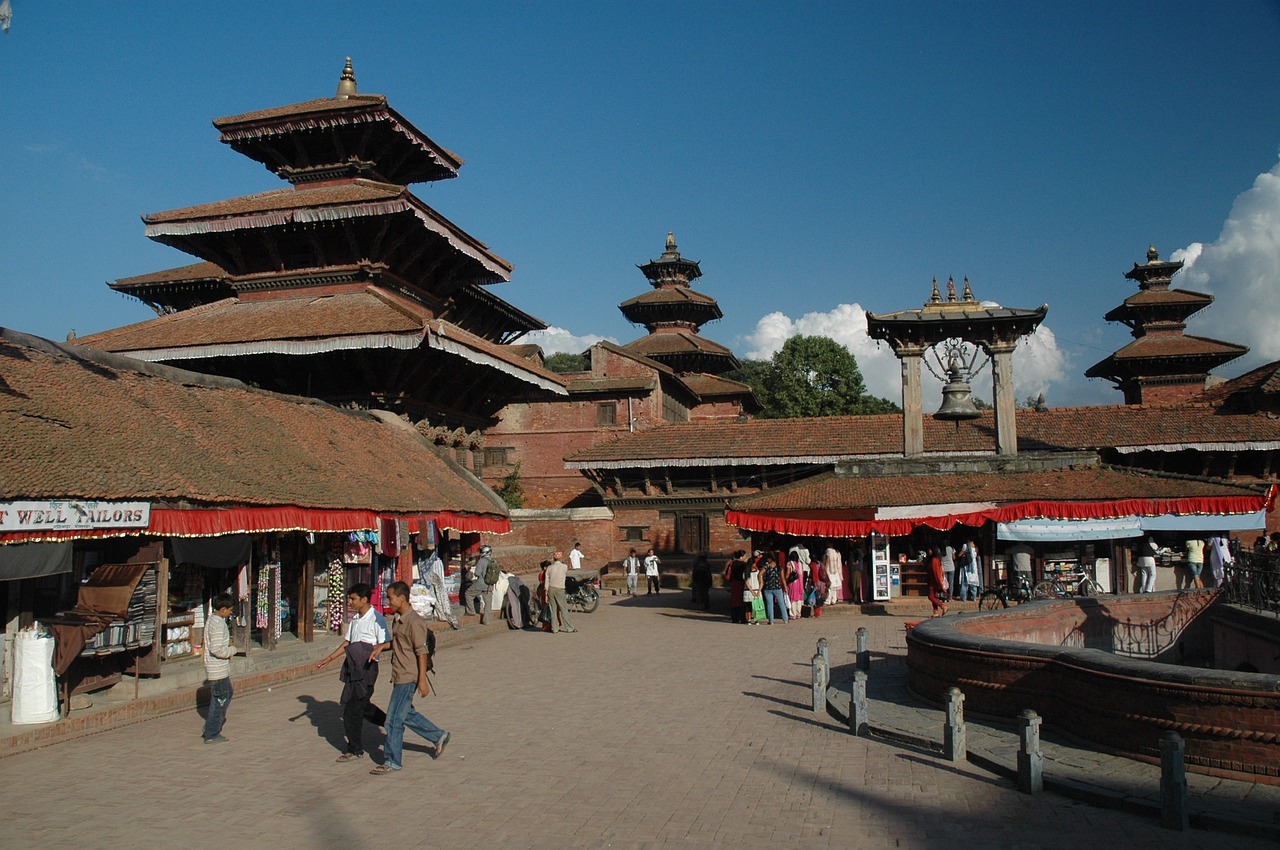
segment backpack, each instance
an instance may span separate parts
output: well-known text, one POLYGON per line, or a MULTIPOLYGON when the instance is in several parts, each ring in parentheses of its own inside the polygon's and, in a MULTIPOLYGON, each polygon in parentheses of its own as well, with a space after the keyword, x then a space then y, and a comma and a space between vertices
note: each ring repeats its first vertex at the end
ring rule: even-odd
POLYGON ((500 578, 500 569, 496 560, 491 556, 489 556, 487 565, 483 575, 483 582, 491 587, 496 586, 500 578))

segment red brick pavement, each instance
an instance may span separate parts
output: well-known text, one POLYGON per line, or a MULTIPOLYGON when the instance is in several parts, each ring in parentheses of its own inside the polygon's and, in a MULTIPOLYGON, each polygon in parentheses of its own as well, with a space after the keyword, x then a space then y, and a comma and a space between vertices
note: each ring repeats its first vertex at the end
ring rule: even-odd
MULTIPOLYGON (((370 761, 334 765, 341 737, 336 674, 294 681, 234 699, 223 745, 203 745, 195 712, 172 715, 0 760, 5 809, 0 848, 71 847, 117 848, 260 847, 275 850, 399 843, 414 847, 483 848, 697 848, 1079 848, 1084 844, 1171 848, 1254 848, 1274 845, 1219 833, 1169 833, 1152 820, 1043 795, 1028 797, 970 765, 952 765, 926 752, 848 736, 832 718, 810 712, 809 662, 817 637, 829 637, 833 659, 849 658, 857 625, 870 628, 872 648, 903 643, 900 617, 833 616, 772 626, 743 627, 686 609, 687 592, 649 598, 606 598, 596 614, 575 616, 578 634, 506 633, 452 647, 439 655, 438 693, 417 706, 454 736, 444 757, 436 762, 410 733, 402 772, 384 777, 369 776, 370 761)), ((365 744, 380 742, 381 734, 369 729, 365 744)), ((374 699, 385 706, 387 687, 374 699)))

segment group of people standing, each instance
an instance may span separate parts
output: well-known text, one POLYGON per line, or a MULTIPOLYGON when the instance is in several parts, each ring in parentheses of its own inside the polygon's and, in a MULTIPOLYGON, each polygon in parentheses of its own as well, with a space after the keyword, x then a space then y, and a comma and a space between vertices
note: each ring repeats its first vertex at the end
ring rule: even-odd
POLYGON ((745 550, 738 550, 725 567, 722 577, 729 588, 731 622, 745 624, 786 622, 801 615, 806 607, 814 617, 821 616, 822 607, 839 599, 843 583, 843 563, 839 552, 829 547, 821 560, 813 560, 809 551, 803 544, 798 544, 785 551, 771 552, 756 549, 748 559, 745 550))

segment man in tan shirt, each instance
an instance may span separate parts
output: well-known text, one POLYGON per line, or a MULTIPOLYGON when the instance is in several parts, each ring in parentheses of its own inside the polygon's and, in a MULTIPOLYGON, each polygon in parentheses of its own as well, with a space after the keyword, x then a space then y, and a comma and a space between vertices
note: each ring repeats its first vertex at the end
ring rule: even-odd
POLYGON ((410 605, 408 584, 397 581, 387 587, 387 599, 394 613, 391 625, 392 677, 392 691, 385 724, 384 762, 369 772, 374 775, 386 775, 400 770, 405 727, 411 729, 434 745, 433 758, 439 758, 450 738, 450 734, 436 726, 413 707, 414 691, 425 698, 429 693, 428 672, 427 623, 410 605))

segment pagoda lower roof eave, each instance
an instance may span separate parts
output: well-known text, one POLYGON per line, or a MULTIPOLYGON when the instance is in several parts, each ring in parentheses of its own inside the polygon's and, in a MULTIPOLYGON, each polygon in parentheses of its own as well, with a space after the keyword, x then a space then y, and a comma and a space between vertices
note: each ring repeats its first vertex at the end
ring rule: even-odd
POLYGON ((421 330, 403 334, 385 333, 311 339, 274 339, 150 349, 122 350, 112 352, 147 362, 160 362, 253 355, 280 354, 298 356, 320 354, 343 350, 378 349, 413 350, 421 345, 425 334, 421 330))
POLYGON ((444 239, 449 246, 477 263, 496 281, 509 282, 513 265, 490 252, 484 245, 424 204, 401 198, 324 206, 305 206, 248 212, 219 217, 178 219, 162 221, 149 221, 144 218, 144 236, 164 242, 170 237, 188 237, 260 229, 410 213, 430 232, 444 239))

